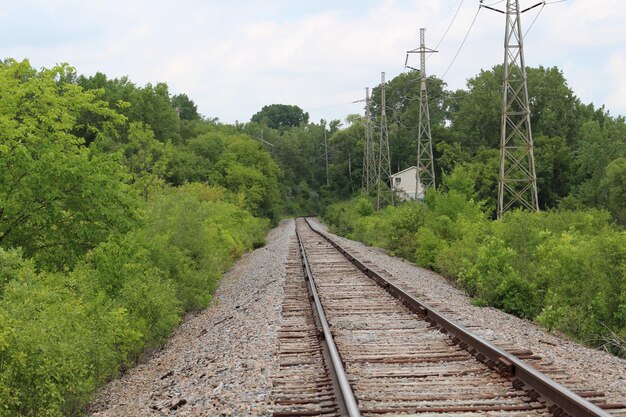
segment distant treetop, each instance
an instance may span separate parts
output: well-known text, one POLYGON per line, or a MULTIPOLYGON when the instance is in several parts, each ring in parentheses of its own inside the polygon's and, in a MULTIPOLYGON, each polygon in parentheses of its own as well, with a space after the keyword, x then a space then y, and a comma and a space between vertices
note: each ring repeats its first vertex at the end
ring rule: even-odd
POLYGON ((251 121, 266 125, 271 128, 278 129, 289 127, 296 127, 309 122, 309 114, 305 112, 299 107, 295 105, 276 104, 272 104, 263 107, 261 110, 252 116, 251 121))

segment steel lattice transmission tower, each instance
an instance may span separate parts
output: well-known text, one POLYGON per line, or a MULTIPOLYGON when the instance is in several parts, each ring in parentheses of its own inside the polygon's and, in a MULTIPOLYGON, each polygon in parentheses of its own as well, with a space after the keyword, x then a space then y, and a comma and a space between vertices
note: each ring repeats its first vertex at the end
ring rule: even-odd
POLYGON ((504 212, 515 207, 521 207, 536 211, 540 210, 538 204, 535 167, 528 95, 526 70, 525 66, 519 4, 519 0, 507 0, 505 42, 503 95, 502 102, 499 183, 497 217, 501 218, 504 212))
POLYGON ((365 108, 365 138, 363 164, 362 185, 363 191, 367 194, 374 190, 374 188, 377 182, 378 171, 376 161, 376 156, 373 136, 372 131, 372 123, 371 119, 369 88, 366 87, 365 108))
POLYGON ((377 172, 377 209, 379 209, 385 204, 394 204, 393 185, 387 182, 391 180, 391 169, 389 145, 389 140, 386 110, 385 76, 385 72, 381 72, 381 108, 379 149, 377 172))
POLYGON ((420 53, 420 74, 421 78, 420 93, 420 109, 418 127, 417 161, 415 199, 418 200, 420 184, 423 186, 423 191, 430 187, 435 187, 435 178, 431 129, 427 88, 426 63, 426 54, 437 52, 437 51, 425 47, 425 28, 420 28, 420 47, 407 52, 405 67, 410 53, 420 53))

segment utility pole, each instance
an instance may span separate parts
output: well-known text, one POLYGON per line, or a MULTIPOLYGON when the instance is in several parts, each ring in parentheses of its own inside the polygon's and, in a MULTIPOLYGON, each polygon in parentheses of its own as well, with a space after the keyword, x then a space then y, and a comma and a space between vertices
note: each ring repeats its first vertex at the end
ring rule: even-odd
POLYGON ((362 185, 363 191, 367 194, 373 191, 377 180, 377 172, 376 155, 374 149, 374 142, 372 132, 372 123, 370 109, 370 104, 369 87, 364 88, 366 92, 365 105, 365 138, 363 162, 362 185))
POLYGON ((535 211, 539 210, 538 203, 535 166, 526 73, 520 15, 525 12, 545 3, 545 0, 520 12, 519 0, 507 0, 506 11, 502 11, 483 5, 482 6, 506 15, 504 70, 501 123, 500 156, 499 173, 497 219, 501 218, 506 211, 512 208, 520 207, 535 211))
POLYGON ((418 125, 418 136, 415 199, 419 199, 419 194, 420 184, 423 188, 423 193, 430 187, 435 187, 435 178, 431 129, 427 88, 426 63, 426 54, 438 52, 425 47, 425 28, 420 28, 420 47, 407 52, 405 67, 407 67, 409 53, 420 53, 420 74, 421 78, 420 93, 420 109, 418 125))
POLYGON ((381 72, 381 110, 380 129, 379 152, 377 172, 377 209, 379 211, 383 204, 394 204, 393 184, 391 184, 391 171, 388 130, 386 111, 385 80, 385 72, 381 72), (389 185, 386 184, 389 180, 389 185))

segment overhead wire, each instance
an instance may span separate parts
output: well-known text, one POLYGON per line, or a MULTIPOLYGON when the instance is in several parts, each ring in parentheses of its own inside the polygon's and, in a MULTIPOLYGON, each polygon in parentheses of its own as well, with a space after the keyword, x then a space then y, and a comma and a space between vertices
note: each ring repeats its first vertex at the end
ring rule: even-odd
MULTIPOLYGON (((462 41, 453 58, 447 67, 440 79, 443 80, 446 76, 456 61, 468 38, 477 20, 479 14, 482 7, 492 7, 498 4, 502 3, 507 0, 498 0, 488 4, 483 4, 481 3, 462 41)), ((434 49, 437 49, 441 44, 449 32, 457 17, 464 2, 464 0, 460 0, 452 19, 439 41, 434 49)), ((543 1, 542 3, 538 3, 535 7, 541 4, 539 11, 524 34, 523 37, 527 35, 534 25, 546 5, 568 1, 566 0, 554 0, 552 1, 543 1)), ((308 111, 312 111, 359 103, 364 101, 364 99, 311 109, 308 111)), ((449 96, 447 99, 458 100, 473 93, 469 92, 459 96, 449 96)), ((420 80, 420 76, 413 79, 408 82, 416 82, 420 80)), ((407 67, 405 65, 403 72, 405 72, 407 67)), ((410 97, 406 99, 412 100, 410 97)), ((433 81, 429 79, 428 82, 433 81)), ((433 99, 432 97, 429 101, 433 99)))
POLYGON ((525 38, 530 31, 533 26, 537 20, 539 16, 545 7, 546 3, 545 1, 544 1, 541 8, 539 10, 535 17, 528 28, 526 30, 522 38, 523 39, 525 38))
POLYGON ((462 42, 452 60, 446 69, 441 78, 442 79, 444 79, 447 74, 456 60, 465 44, 470 33, 477 19, 479 14, 482 7, 479 7, 476 13, 466 34, 462 42))
POLYGON ((446 30, 437 44, 434 49, 436 50, 441 44, 451 28, 455 21, 464 2, 464 0, 461 0, 459 5, 451 21, 446 30))

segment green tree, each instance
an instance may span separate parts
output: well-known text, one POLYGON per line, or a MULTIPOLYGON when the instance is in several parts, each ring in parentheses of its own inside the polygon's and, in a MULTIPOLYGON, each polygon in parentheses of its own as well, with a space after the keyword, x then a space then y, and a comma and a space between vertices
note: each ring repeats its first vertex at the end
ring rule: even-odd
MULTIPOLYGON (((482 146, 495 149, 499 148, 501 118, 503 67, 499 65, 489 70, 482 70, 479 75, 467 81, 467 91, 459 90, 454 95, 456 103, 449 106, 455 110, 451 112, 452 132, 453 138, 467 148, 474 152, 482 146)), ((541 67, 535 68, 527 68, 528 90, 533 135, 560 136, 570 144, 575 140, 579 124, 586 111, 567 83, 561 71, 557 67, 547 68, 541 67)))
MULTIPOLYGON (((113 109, 127 117, 130 122, 141 122, 147 125, 154 133, 156 139, 162 142, 170 141, 176 143, 180 141, 180 128, 179 117, 171 100, 168 87, 166 83, 148 84, 144 87, 138 87, 126 77, 108 79, 102 72, 90 77, 78 76, 77 83, 86 89, 103 91, 102 97, 113 109)), ((127 135, 127 130, 120 126, 120 135, 127 135)))
POLYGON ((305 112, 299 107, 295 105, 275 104, 262 106, 262 109, 251 117, 251 121, 257 123, 264 124, 273 129, 282 129, 290 127, 295 127, 308 124, 309 119, 309 114, 305 112))
MULTIPOLYGON (((419 71, 400 74, 387 82, 385 91, 386 101, 386 110, 390 140, 391 170, 395 172, 407 168, 416 164, 420 105, 420 75, 419 71)), ((444 130, 443 126, 447 116, 445 84, 442 80, 432 76, 427 79, 432 136, 434 145, 444 140, 444 130)), ((381 115, 381 91, 379 85, 372 90, 371 103, 371 113, 375 119, 381 115)))
POLYGON ((174 108, 177 112, 179 116, 182 120, 198 120, 201 118, 197 110, 197 105, 185 94, 179 94, 171 97, 171 103, 174 108))
POLYGON ((614 160, 606 167, 605 175, 600 185, 601 198, 603 199, 608 209, 619 224, 626 227, 626 157, 622 157, 614 160))
POLYGON ((128 143, 124 145, 123 149, 125 162, 133 176, 133 182, 145 200, 147 200, 151 192, 162 187, 164 183, 163 179, 166 173, 169 161, 169 156, 170 150, 168 144, 164 144, 155 139, 153 131, 141 123, 131 123, 128 136, 128 143))
MULTIPOLYGON (((126 184, 127 177, 123 168, 109 156, 94 153, 83 145, 84 140, 72 134, 79 118, 82 114, 93 114, 113 125, 120 124, 124 118, 99 101, 94 91, 86 91, 77 85, 58 82, 71 70, 66 64, 37 72, 28 62, 8 61, 0 66, 0 136, 3 140, 0 144, 0 245, 7 247, 22 247, 26 256, 35 257, 40 267, 60 268, 73 265, 77 258, 112 234, 126 231, 134 224, 137 217, 135 197, 126 184)), ((92 126, 96 136, 103 134, 97 127, 92 126)))
POLYGON ((604 177, 606 168, 612 160, 622 157, 626 157, 626 124, 623 118, 614 119, 606 118, 602 124, 596 121, 588 121, 581 125, 579 143, 576 153, 575 163, 577 170, 577 194, 584 203, 593 206, 600 206, 602 202, 600 185, 604 177))
POLYGON ((541 209, 553 208, 557 206, 557 203, 571 192, 573 185, 574 168, 572 162, 572 151, 563 137, 551 137, 540 135, 534 138, 538 196, 541 209))

